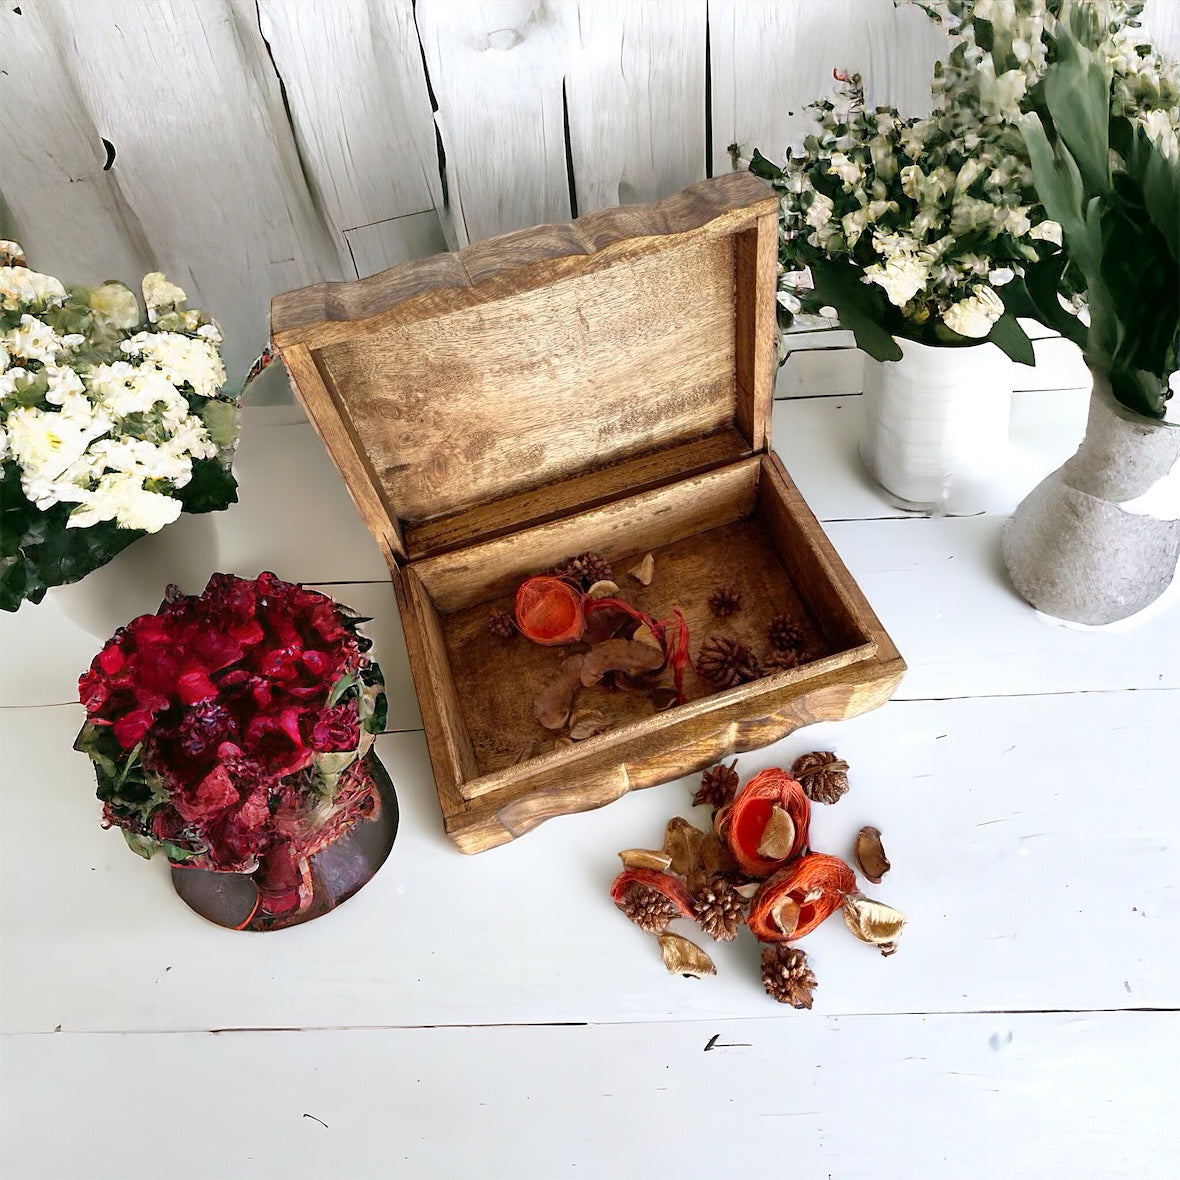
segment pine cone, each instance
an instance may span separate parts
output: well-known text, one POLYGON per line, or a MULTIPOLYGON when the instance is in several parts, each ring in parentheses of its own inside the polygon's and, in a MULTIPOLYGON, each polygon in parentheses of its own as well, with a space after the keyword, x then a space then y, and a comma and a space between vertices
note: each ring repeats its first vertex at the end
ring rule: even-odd
POLYGON ((693 805, 710 805, 717 808, 727 805, 734 799, 739 783, 739 777, 735 771, 736 759, 729 767, 719 764, 704 770, 701 785, 693 797, 693 805))
POLYGON ((763 660, 763 669, 765 674, 781 670, 786 670, 799 666, 800 662, 799 653, 789 650, 775 650, 763 660))
POLYGON ((612 566, 599 554, 592 552, 587 552, 570 558, 552 572, 555 576, 569 579, 577 583, 585 590, 597 582, 613 580, 612 566))
POLYGON ((713 614, 719 617, 727 617, 741 608, 742 594, 730 586, 719 586, 712 591, 708 597, 707 602, 713 614))
POLYGON ((758 679, 762 674, 762 669, 756 656, 751 650, 732 638, 714 635, 702 645, 696 660, 696 670, 702 678, 720 688, 724 688, 758 679))
POLYGON ((748 903, 738 892, 731 881, 721 874, 714 876, 697 890, 693 898, 695 916, 702 929, 715 940, 730 941, 736 937, 740 926, 744 924, 748 903))
POLYGON ((797 653, 801 652, 805 644, 805 636, 803 630, 786 615, 775 615, 769 625, 769 639, 773 647, 780 652, 790 651, 797 653))
POLYGON ((618 907, 634 923, 646 932, 656 934, 661 933, 679 912, 673 902, 657 890, 639 882, 633 882, 626 888, 618 907))
POLYGON ((847 773, 848 765, 832 752, 817 751, 800 756, 792 765, 791 774, 802 786, 807 797, 813 802, 829 804, 837 802, 849 789, 847 773))
POLYGON ((767 945, 762 952, 762 975, 766 993, 781 1003, 786 1003, 796 1008, 812 1008, 812 991, 818 984, 808 964, 805 953, 800 949, 784 943, 767 945))
POLYGON ((512 614, 506 611, 499 610, 494 612, 488 617, 487 625, 489 632, 498 638, 505 639, 511 638, 518 632, 512 614))

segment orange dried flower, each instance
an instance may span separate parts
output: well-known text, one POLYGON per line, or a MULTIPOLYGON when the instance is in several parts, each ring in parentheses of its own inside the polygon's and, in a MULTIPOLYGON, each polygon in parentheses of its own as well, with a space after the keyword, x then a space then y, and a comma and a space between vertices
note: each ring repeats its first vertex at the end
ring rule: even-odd
POLYGON ((575 642, 580 639, 585 629, 582 593, 568 582, 558 578, 547 576, 535 576, 525 580, 518 589, 515 599, 515 616, 518 627, 527 638, 540 644, 553 645, 575 642))
POLYGON ((782 769, 770 768, 754 776, 738 794, 732 803, 718 811, 714 820, 715 830, 726 843, 739 866, 748 877, 765 878, 801 853, 807 846, 810 817, 810 804, 800 784, 782 769))
POLYGON ((764 942, 787 942, 801 938, 842 907, 845 896, 856 891, 855 872, 839 858, 820 853, 810 853, 792 862, 764 882, 752 900, 747 923, 755 937, 764 942))

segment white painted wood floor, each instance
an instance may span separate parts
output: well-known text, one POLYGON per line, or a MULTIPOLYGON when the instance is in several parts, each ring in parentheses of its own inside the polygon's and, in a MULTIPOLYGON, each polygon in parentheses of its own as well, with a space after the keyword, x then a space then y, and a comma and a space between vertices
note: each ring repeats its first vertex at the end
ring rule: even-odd
MULTIPOLYGON (((691 814, 687 780, 635 794, 603 810, 552 821, 516 843, 469 859, 444 838, 385 566, 312 432, 293 406, 249 409, 239 462, 242 504, 216 518, 221 569, 314 583, 366 612, 392 695, 390 730, 377 747, 398 788, 402 825, 391 858, 373 882, 338 912, 302 928, 265 936, 225 932, 192 915, 171 893, 165 865, 143 863, 100 826, 89 763, 69 748, 81 720, 74 684, 100 644, 49 601, 0 620, 2 1016, 0 1175, 13 1180, 132 1180, 139 1177, 742 1177, 1162 1177, 1174 1175, 1180 1042, 1180 810, 1173 750, 1180 703, 1180 610, 1166 603, 1132 625, 1103 631, 1071 629, 1037 616, 1007 586, 998 557, 998 528, 1024 490, 1071 452, 1080 436, 1087 394, 1077 389, 1017 394, 1011 468, 982 516, 914 519, 894 511, 861 472, 855 454, 857 396, 815 396, 775 403, 774 444, 911 666, 894 701, 859 719, 811 728, 738 761, 743 776, 813 748, 834 748, 852 764, 852 793, 836 807, 815 809, 814 846, 844 854, 862 823, 879 825, 895 868, 875 892, 910 917, 899 954, 887 960, 853 941, 837 918, 806 940, 820 984, 811 1013, 779 1007, 762 994, 753 940, 716 948, 719 976, 700 982, 665 975, 654 945, 616 913, 607 896, 620 848, 657 842, 669 814, 691 814)), ((779 386, 792 393, 855 387, 854 353, 792 357, 779 386)), ((157 605, 169 569, 134 585, 109 572, 129 616, 157 605)))

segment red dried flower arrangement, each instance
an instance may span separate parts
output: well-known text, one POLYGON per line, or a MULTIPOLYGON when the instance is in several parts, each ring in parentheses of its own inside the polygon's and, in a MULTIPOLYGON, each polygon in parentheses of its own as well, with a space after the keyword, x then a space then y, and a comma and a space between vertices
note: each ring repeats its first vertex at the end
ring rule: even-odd
POLYGON ((141 616, 114 634, 79 680, 79 693, 88 717, 74 745, 94 762, 105 826, 119 826, 132 850, 146 857, 161 849, 172 863, 229 872, 256 872, 264 910, 275 915, 301 910, 311 899, 306 861, 376 809, 379 798, 363 759, 385 720, 386 703, 380 668, 365 655, 370 642, 358 633, 359 619, 324 595, 263 573, 254 581, 216 573, 200 596, 183 596, 164 602, 157 614, 141 616))

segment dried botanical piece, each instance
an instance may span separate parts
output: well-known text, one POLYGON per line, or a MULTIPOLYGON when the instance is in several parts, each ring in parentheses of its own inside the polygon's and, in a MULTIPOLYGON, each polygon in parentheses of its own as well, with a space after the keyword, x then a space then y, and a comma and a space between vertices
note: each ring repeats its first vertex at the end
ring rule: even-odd
POLYGON ((507 639, 517 635, 517 630, 515 621, 511 613, 503 610, 496 610, 490 615, 487 622, 488 631, 493 635, 502 639, 507 639))
POLYGON ((900 912, 884 904, 868 898, 858 891, 845 897, 843 903, 845 921, 852 933, 860 940, 878 946, 886 957, 896 952, 898 939, 906 921, 900 912))
POLYGON ((628 571, 629 575, 644 586, 649 586, 654 576, 655 560, 652 553, 647 553, 639 563, 628 571))
POLYGON ((779 1002, 801 1009, 811 1009, 813 1000, 813 991, 817 984, 816 978, 811 970, 804 952, 799 948, 780 943, 765 947, 762 954, 762 976, 766 993, 779 1002))
POLYGON ((576 583, 584 590, 597 582, 613 580, 613 572, 610 564, 599 553, 588 552, 572 557, 552 571, 555 577, 567 579, 576 583))
POLYGON ((880 830, 867 824, 858 831, 854 846, 855 859, 862 874, 873 884, 878 884, 891 867, 890 863, 884 852, 880 830))
POLYGON ((698 653, 695 666, 698 673, 702 678, 720 688, 724 688, 761 678, 762 670, 756 655, 748 648, 733 638, 715 635, 707 639, 698 653))
POLYGON ((805 645, 805 636, 803 630, 786 615, 776 615, 770 621, 768 635, 771 644, 777 650, 799 653, 805 645))
POLYGON ((671 858, 666 852, 646 849, 629 849, 618 852, 624 868, 648 869, 660 872, 667 871, 671 862, 671 858))
POLYGON ((539 693, 534 704, 534 717, 544 727, 551 730, 560 729, 565 725, 575 696, 582 683, 581 674, 584 655, 578 654, 564 658, 557 674, 539 693))
POLYGON ((719 586, 712 591, 708 597, 708 604, 713 614, 718 617, 727 617, 741 608, 742 594, 732 587, 726 586, 719 586))
POLYGON ((595 599, 613 596, 619 592, 619 586, 613 581, 604 579, 596 582, 589 587, 586 592, 587 597, 591 599, 595 599))
POLYGON ((702 862, 703 848, 709 834, 698 828, 682 817, 673 817, 667 822, 662 850, 671 856, 670 871, 681 876, 685 876, 698 870, 702 862))
POLYGON ((664 711, 678 703, 678 695, 675 689, 669 686, 658 686, 648 692, 654 711, 659 712, 664 711))
POLYGON ((699 978, 716 974, 716 969, 708 955, 700 948, 690 941, 678 935, 665 933, 659 935, 659 944, 664 963, 670 973, 699 978))
POLYGON ((830 804, 837 802, 848 790, 848 764, 832 752, 816 751, 798 757, 792 767, 792 774, 798 779, 809 799, 815 802, 830 804))
POLYGON ((730 941, 734 939, 745 920, 748 903, 728 877, 722 874, 714 874, 703 882, 693 893, 695 916, 700 927, 715 940, 730 941))
POLYGON ((760 941, 775 942, 801 938, 841 907, 845 896, 856 891, 855 872, 840 859, 821 853, 808 853, 792 862, 764 882, 752 901, 747 921, 751 930, 760 941), (787 914, 792 914, 795 923, 789 933, 783 932, 787 914), (797 915, 790 909, 794 905, 799 906, 797 915))
POLYGON ((726 805, 732 801, 737 790, 739 779, 735 769, 738 760, 734 760, 728 767, 719 764, 704 770, 701 785, 693 797, 693 805, 710 805, 716 808, 726 805))
POLYGON ((763 674, 770 674, 777 671, 787 670, 800 666, 800 656, 798 652, 789 649, 787 650, 774 650, 762 660, 763 674))
MULTIPOLYGON (((741 869, 748 877, 763 878, 776 870, 786 861, 800 854, 807 845, 810 816, 810 805, 799 783, 780 768, 768 768, 752 778, 730 804, 720 809, 714 816, 714 829, 727 845, 741 869), (785 812, 794 830, 793 836, 782 855, 766 855, 761 850, 766 830, 776 808, 785 812)), ((776 818, 780 836, 784 831, 782 818, 776 818)))
POLYGON ((515 619, 520 630, 529 639, 540 644, 553 645, 575 642, 581 637, 585 629, 582 594, 567 582, 555 577, 539 576, 526 579, 518 589, 515 599, 515 619))
POLYGON ((581 671, 581 683, 586 686, 596 684, 607 671, 621 672, 626 675, 639 675, 660 670, 665 662, 663 651, 634 640, 610 639, 596 645, 585 656, 581 671))
POLYGON ((677 916, 693 918, 693 902, 684 885, 670 873, 640 868, 625 868, 616 878, 611 888, 611 898, 629 919, 641 928, 651 933, 659 933, 677 916))
POLYGON ((791 855, 794 850, 797 832, 794 822, 786 809, 777 805, 773 805, 757 847, 758 855, 768 860, 783 861, 791 855))
POLYGON ((602 732, 610 727, 610 719, 597 709, 581 709, 572 713, 569 720, 568 736, 574 741, 580 741, 602 732))

